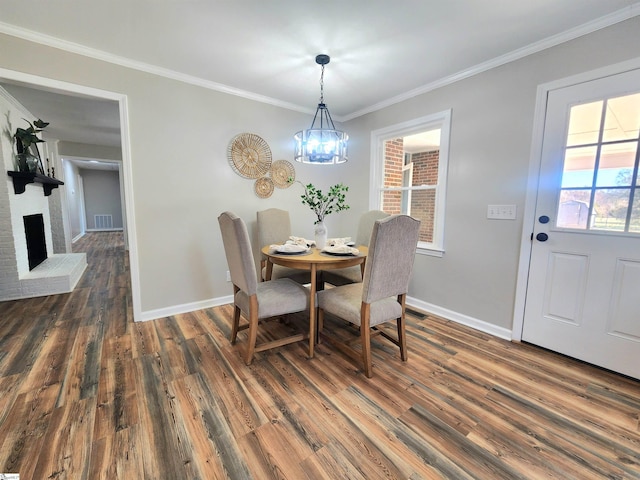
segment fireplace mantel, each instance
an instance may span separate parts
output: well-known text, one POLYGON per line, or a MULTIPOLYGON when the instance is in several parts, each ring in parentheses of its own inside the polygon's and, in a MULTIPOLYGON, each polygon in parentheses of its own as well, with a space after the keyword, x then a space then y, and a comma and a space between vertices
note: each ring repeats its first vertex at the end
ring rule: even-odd
POLYGON ((64 182, 48 176, 33 172, 29 172, 7 171, 8 175, 12 177, 15 195, 25 193, 26 185, 30 183, 38 183, 43 184, 44 196, 49 196, 54 188, 59 188, 57 187, 64 184, 64 182))

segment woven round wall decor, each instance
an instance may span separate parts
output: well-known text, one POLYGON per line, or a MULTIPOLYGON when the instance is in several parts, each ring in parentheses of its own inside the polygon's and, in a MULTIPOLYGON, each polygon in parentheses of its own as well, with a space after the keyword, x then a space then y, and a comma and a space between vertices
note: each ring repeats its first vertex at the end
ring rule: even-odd
POLYGON ((295 179, 295 170, 293 165, 289 162, 285 160, 280 160, 273 162, 271 168, 271 177, 276 187, 281 188, 286 188, 290 187, 295 179), (292 182, 288 182, 290 178, 292 182))
POLYGON ((263 177, 256 180, 254 187, 255 192, 258 197, 263 198, 267 198, 271 196, 274 190, 274 184, 271 178, 263 177))
POLYGON ((242 133, 235 136, 228 145, 228 161, 233 170, 239 175, 245 178, 255 179, 263 176, 269 172, 272 162, 272 153, 267 143, 259 135, 248 133, 242 133))

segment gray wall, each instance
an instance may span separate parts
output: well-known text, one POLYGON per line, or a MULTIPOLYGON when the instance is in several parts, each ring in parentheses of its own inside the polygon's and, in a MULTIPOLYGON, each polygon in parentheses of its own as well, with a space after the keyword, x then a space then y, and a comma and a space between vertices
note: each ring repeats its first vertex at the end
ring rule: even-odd
POLYGON ((80 174, 83 179, 86 222, 87 230, 95 229, 94 215, 108 214, 112 215, 113 228, 123 228, 119 175, 117 171, 108 171, 85 169, 80 168, 80 174))
MULTIPOLYGON (((225 281, 226 265, 216 218, 223 210, 232 210, 247 221, 253 233, 256 211, 274 206, 290 210, 295 234, 312 236, 313 215, 299 202, 300 189, 276 190, 270 199, 260 199, 253 194, 253 182, 239 177, 230 168, 225 154, 229 140, 239 132, 258 133, 271 147, 274 159, 292 160, 292 133, 309 124, 312 117, 53 49, 0 34, 0 67, 125 94, 128 99, 137 246, 140 270, 141 306, 148 317, 160 309, 184 306, 231 294, 230 284, 225 281), (187 139, 206 139, 205 143, 187 139)), ((296 164, 297 178, 325 188, 340 181, 349 184, 348 202, 352 209, 328 217, 329 236, 355 235, 358 216, 369 207, 370 132, 376 129, 451 108, 453 112, 444 258, 417 256, 410 295, 417 299, 500 327, 511 328, 523 205, 529 160, 536 89, 538 84, 637 56, 640 42, 640 20, 636 18, 351 121, 343 125, 351 137, 349 163, 333 168, 296 164), (487 221, 485 208, 490 204, 517 204, 519 213, 516 221, 487 221)))

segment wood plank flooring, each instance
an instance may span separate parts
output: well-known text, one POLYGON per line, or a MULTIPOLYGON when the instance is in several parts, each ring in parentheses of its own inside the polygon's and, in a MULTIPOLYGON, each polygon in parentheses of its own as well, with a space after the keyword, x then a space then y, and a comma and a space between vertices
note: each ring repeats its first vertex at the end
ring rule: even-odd
MULTIPOLYGON (((239 354, 247 332, 240 333, 238 345, 230 345, 231 306, 225 306, 142 323, 132 323, 129 276, 120 233, 90 233, 74 245, 74 251, 87 251, 89 266, 74 293, 0 303, 0 473, 20 473, 21 480, 36 479, 440 479, 608 479, 640 478, 640 382, 602 370, 529 345, 507 342, 434 316, 408 315, 409 363, 401 363, 396 347, 377 336, 373 343, 374 377, 368 380, 350 360, 324 344, 318 346, 316 358, 308 360, 304 342, 257 354, 252 366, 245 366, 239 354)), ((328 327, 345 334, 349 331, 329 316, 328 327)), ((285 329, 289 326, 272 321, 266 328, 285 329)), ((305 323, 301 315, 292 321, 305 323)))

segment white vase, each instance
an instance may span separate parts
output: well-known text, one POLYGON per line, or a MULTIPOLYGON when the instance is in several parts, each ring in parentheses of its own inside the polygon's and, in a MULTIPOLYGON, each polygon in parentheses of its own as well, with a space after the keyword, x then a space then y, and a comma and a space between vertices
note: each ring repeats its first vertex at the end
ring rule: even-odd
POLYGON ((322 249, 325 247, 327 239, 327 229, 323 221, 321 221, 314 225, 314 230, 316 246, 318 249, 322 249))

